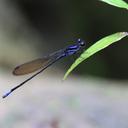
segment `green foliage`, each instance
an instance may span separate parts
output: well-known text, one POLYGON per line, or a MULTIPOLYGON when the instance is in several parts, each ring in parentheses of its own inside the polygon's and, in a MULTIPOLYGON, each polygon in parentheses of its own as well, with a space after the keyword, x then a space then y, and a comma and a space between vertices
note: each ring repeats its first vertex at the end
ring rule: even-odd
MULTIPOLYGON (((120 32, 113 34, 103 38, 104 39, 102 39, 98 41, 82 53, 78 59, 75 59, 77 60, 73 63, 64 76, 63 80, 64 79, 66 79, 70 72, 82 62, 94 54, 110 45, 113 44, 113 43, 118 41, 122 39, 123 37, 128 36, 128 32, 120 32)), ((106 3, 117 7, 122 8, 128 9, 128 5, 125 1, 121 0, 99 0, 104 2, 106 3)))
POLYGON ((109 4, 117 7, 122 8, 128 9, 128 5, 125 1, 121 0, 99 0, 109 4))
POLYGON ((128 36, 128 33, 126 32, 120 32, 113 34, 103 38, 95 43, 82 53, 78 59, 75 59, 77 60, 73 63, 64 76, 63 80, 64 79, 66 79, 66 78, 72 70, 82 62, 94 54, 103 49, 107 47, 115 42, 116 42, 122 39, 123 37, 128 36))

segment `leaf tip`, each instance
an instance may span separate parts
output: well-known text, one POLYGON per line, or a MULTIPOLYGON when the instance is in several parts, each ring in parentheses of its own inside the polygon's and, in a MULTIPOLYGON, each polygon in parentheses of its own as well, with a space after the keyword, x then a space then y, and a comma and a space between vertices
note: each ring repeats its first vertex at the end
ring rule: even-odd
POLYGON ((128 33, 128 32, 121 32, 122 35, 126 35, 127 37, 128 33))
POLYGON ((124 32, 124 35, 128 36, 128 32, 124 32))

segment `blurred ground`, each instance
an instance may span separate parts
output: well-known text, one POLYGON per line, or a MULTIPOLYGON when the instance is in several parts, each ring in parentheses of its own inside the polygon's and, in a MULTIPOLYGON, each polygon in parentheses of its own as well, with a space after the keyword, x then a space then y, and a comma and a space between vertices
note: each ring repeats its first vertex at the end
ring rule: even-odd
MULTIPOLYGON (((1 99, 0 104, 0 128, 60 128, 118 128, 128 128, 128 114, 127 110, 128 106, 128 90, 127 83, 124 83, 112 81, 107 81, 99 79, 92 79, 88 77, 84 79, 76 77, 70 77, 65 81, 61 81, 63 75, 60 72, 56 71, 56 77, 53 72, 53 75, 43 74, 35 78, 24 86, 5 99, 1 99)), ((2 94, 13 86, 17 84, 27 77, 18 78, 18 77, 4 75, 0 75, 1 86, 1 90, 0 94, 2 97, 2 94)))

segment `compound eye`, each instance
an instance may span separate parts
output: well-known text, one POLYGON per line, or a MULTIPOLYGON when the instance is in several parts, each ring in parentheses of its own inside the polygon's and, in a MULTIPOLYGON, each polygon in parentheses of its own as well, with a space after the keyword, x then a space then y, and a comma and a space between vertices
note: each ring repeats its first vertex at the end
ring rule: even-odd
POLYGON ((77 40, 79 44, 80 42, 81 44, 81 39, 80 38, 77 40))
POLYGON ((81 46, 85 46, 85 42, 83 41, 81 41, 80 44, 81 46))

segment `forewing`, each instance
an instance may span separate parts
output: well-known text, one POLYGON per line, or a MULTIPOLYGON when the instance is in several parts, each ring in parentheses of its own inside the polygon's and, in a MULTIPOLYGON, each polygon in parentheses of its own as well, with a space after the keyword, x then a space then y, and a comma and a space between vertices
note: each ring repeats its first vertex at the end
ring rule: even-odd
POLYGON ((57 60, 63 56, 64 52, 65 49, 61 49, 63 50, 59 50, 51 54, 50 55, 43 58, 41 58, 28 62, 18 66, 14 69, 13 74, 16 75, 23 75, 31 73, 35 71, 36 71, 41 68, 42 69, 49 65, 50 64, 57 60))
POLYGON ((38 70, 39 69, 44 67, 49 63, 50 59, 51 58, 40 58, 35 60, 34 60, 23 64, 18 66, 13 70, 13 74, 16 75, 23 75, 31 73, 38 70))

